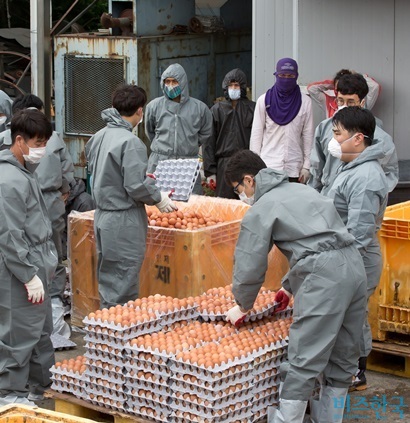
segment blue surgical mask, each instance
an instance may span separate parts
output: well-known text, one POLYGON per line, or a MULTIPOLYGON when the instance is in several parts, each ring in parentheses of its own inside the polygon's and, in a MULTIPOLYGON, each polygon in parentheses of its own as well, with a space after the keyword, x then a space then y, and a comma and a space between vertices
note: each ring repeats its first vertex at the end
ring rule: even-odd
POLYGON ((164 89, 166 94, 171 100, 174 99, 180 95, 181 95, 181 91, 182 93, 180 86, 178 85, 172 87, 165 85, 164 84, 164 89))
POLYGON ((239 89, 235 89, 229 88, 228 91, 229 98, 232 100, 238 100, 241 96, 241 90, 239 89))

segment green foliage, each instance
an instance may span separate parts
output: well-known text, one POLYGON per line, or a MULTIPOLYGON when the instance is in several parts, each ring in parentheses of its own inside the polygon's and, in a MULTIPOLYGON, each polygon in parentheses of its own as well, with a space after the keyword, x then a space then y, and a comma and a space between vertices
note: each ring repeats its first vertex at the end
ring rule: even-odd
MULTIPOLYGON (((30 13, 26 13, 30 10, 30 0, 0 0, 0 9, 2 12, 0 15, 0 28, 5 28, 9 27, 9 20, 11 27, 15 27, 30 28, 30 13), (7 15, 7 7, 8 8, 9 18, 7 15)), ((97 30, 100 26, 100 17, 103 12, 108 12, 108 0, 98 0, 77 22, 88 32, 97 30)), ((52 19, 55 24, 74 2, 74 0, 54 0, 52 3, 52 19)), ((86 8, 93 0, 80 0, 65 18, 64 23, 61 27, 72 20, 86 8)))

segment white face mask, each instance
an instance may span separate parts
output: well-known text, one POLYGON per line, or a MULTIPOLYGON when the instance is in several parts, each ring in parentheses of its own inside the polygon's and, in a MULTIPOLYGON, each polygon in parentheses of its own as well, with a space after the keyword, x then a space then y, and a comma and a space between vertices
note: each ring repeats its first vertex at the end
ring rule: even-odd
POLYGON ((342 154, 356 154, 354 153, 343 153, 342 150, 341 145, 355 137, 358 134, 354 134, 353 136, 347 139, 340 143, 333 137, 330 141, 328 145, 328 150, 331 155, 341 160, 342 154))
POLYGON ((254 197, 254 193, 251 197, 247 197, 245 193, 246 192, 242 192, 238 194, 238 195, 241 201, 242 201, 246 204, 250 205, 251 206, 253 205, 255 201, 254 197))
POLYGON ((345 105, 341 105, 343 106, 338 106, 338 109, 337 110, 339 111, 349 106, 345 105))
POLYGON ((46 147, 42 147, 34 148, 29 147, 29 154, 27 155, 22 154, 24 159, 27 163, 33 164, 37 164, 40 162, 41 158, 45 156, 46 151, 46 147))
POLYGON ((7 116, 1 116, 0 119, 0 125, 1 125, 5 124, 7 120, 7 116))
POLYGON ((228 94, 230 99, 233 100, 238 100, 240 98, 241 94, 241 90, 239 89, 234 89, 228 88, 228 94))

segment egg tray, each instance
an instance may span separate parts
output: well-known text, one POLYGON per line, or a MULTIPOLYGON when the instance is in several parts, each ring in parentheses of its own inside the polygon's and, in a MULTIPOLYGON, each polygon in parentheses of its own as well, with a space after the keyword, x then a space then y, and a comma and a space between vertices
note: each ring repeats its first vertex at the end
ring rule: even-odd
POLYGON ((252 390, 252 386, 247 389, 242 390, 232 393, 225 394, 221 397, 210 396, 204 391, 199 395, 195 393, 181 392, 174 392, 171 396, 171 404, 174 402, 180 401, 191 404, 193 406, 198 406, 203 408, 207 410, 216 409, 223 409, 227 407, 227 405, 235 405, 235 406, 239 404, 238 408, 246 401, 252 402, 253 395, 252 390))
POLYGON ((160 312, 161 322, 160 322, 162 329, 174 323, 181 321, 193 320, 198 318, 199 315, 196 304, 195 306, 177 309, 173 311, 167 313, 161 314, 160 312))
POLYGON ((242 383, 249 382, 253 380, 253 369, 247 369, 249 370, 242 371, 235 374, 213 379, 201 377, 199 374, 197 378, 197 376, 184 373, 174 373, 171 378, 171 380, 177 381, 183 384, 191 384, 196 386, 199 388, 214 390, 220 388, 237 384, 238 383, 242 383))
POLYGON ((141 389, 145 391, 149 391, 155 393, 156 395, 167 396, 171 396, 172 392, 171 388, 166 384, 157 384, 154 382, 149 382, 142 380, 142 381, 134 379, 127 379, 127 381, 124 388, 126 392, 130 392, 133 390, 139 390, 141 389))
POLYGON ((169 418, 166 414, 162 412, 162 409, 156 409, 149 407, 143 407, 142 410, 139 406, 131 404, 127 404, 125 410, 126 414, 131 414, 137 416, 144 416, 147 420, 152 421, 158 422, 169 423, 170 422, 169 418))
POLYGON ((88 393, 87 395, 86 387, 82 387, 72 383, 62 381, 54 380, 53 380, 50 388, 55 391, 58 392, 65 392, 70 393, 74 395, 79 398, 86 399, 88 398, 88 393))
POLYGON ((150 363, 153 365, 166 366, 169 358, 149 352, 129 350, 129 353, 126 348, 127 353, 124 355, 127 360, 126 365, 137 365, 137 363, 141 361, 150 363))
POLYGON ((268 360, 259 365, 255 366, 254 367, 253 375, 257 375, 266 371, 267 370, 274 368, 279 368, 282 362, 286 359, 287 355, 280 355, 282 356, 275 357, 268 360))
POLYGON ((249 407, 244 407, 229 413, 222 413, 222 410, 215 410, 211 416, 204 415, 199 413, 195 411, 183 410, 174 408, 174 412, 171 414, 172 422, 177 423, 195 422, 200 423, 230 423, 234 421, 239 421, 244 422, 249 421, 252 415, 252 406, 247 406, 249 407))
POLYGON ((252 408, 252 412, 254 413, 260 410, 266 409, 266 410, 271 406, 277 408, 279 404, 279 395, 277 394, 272 394, 274 395, 266 396, 258 400, 254 401, 252 408))
POLYGON ((164 414, 168 416, 170 415, 172 411, 169 407, 168 404, 168 400, 165 400, 165 402, 161 402, 138 397, 130 395, 127 400, 127 404, 134 406, 143 407, 149 407, 162 412, 164 414))
POLYGON ((64 375, 60 375, 52 374, 51 376, 51 380, 56 382, 57 383, 68 383, 75 386, 82 388, 85 388, 89 382, 88 380, 84 379, 83 380, 72 378, 68 376, 64 375))
POLYGON ((125 413, 127 412, 125 402, 119 401, 117 401, 113 399, 99 395, 98 397, 94 397, 92 400, 91 398, 87 401, 95 405, 109 409, 114 409, 125 413))
POLYGON ((87 317, 83 319, 83 324, 84 322, 86 332, 93 332, 97 334, 105 335, 120 339, 127 340, 135 338, 139 336, 158 331, 162 329, 161 323, 162 319, 157 316, 157 319, 148 320, 140 323, 125 327, 121 325, 112 323, 105 321, 104 322, 99 319, 90 319, 87 317))
POLYGON ((263 381, 263 380, 268 379, 272 377, 280 376, 280 373, 278 368, 274 367, 267 370, 254 376, 253 382, 256 384, 263 381))
MULTIPOLYGON (((273 314, 276 305, 272 304, 272 305, 264 307, 261 311, 257 312, 249 312, 245 318, 244 322, 254 321, 262 319, 273 314)), ((232 307, 236 304, 233 302, 231 307, 227 308, 226 312, 224 313, 217 314, 210 312, 206 310, 198 310, 201 317, 204 321, 212 321, 212 322, 221 320, 226 321, 226 313, 232 307)))
POLYGON ((89 384, 94 384, 103 387, 121 392, 123 391, 123 387, 125 383, 125 377, 123 380, 117 381, 112 380, 112 379, 100 377, 92 377, 94 376, 90 377, 90 381, 89 384))
POLYGON ((60 367, 55 367, 54 365, 50 368, 51 376, 53 379, 58 380, 66 381, 77 384, 79 386, 81 386, 86 383, 89 379, 85 373, 73 372, 73 371, 61 369, 60 367))
POLYGON ((224 376, 233 375, 253 367, 252 364, 253 358, 250 354, 244 357, 238 358, 233 361, 230 360, 226 363, 212 367, 201 366, 174 358, 170 359, 170 367, 173 372, 181 372, 196 375, 200 375, 200 377, 210 380, 219 379, 224 376))
POLYGON ((95 333, 91 332, 87 332, 85 336, 84 335, 84 340, 85 342, 93 344, 93 343, 110 346, 111 347, 115 349, 118 349, 123 350, 125 346, 128 341, 110 336, 107 335, 103 336, 100 334, 95 333))
POLYGON ((253 415, 249 423, 266 423, 267 409, 267 407, 263 407, 265 408, 258 409, 257 411, 253 411, 253 409, 252 408, 253 415))
POLYGON ((129 398, 128 402, 136 400, 144 400, 154 402, 150 405, 156 405, 160 404, 161 405, 168 406, 169 401, 171 396, 160 391, 139 389, 135 388, 126 388, 126 394, 129 398))
POLYGON ((159 162, 155 170, 156 184, 160 190, 166 192, 174 189, 171 199, 179 201, 188 201, 194 187, 195 182, 198 176, 201 165, 200 161, 197 159, 178 159, 164 160, 159 162))
POLYGON ((168 387, 168 377, 157 375, 153 373, 146 372, 139 378, 131 376, 129 372, 125 375, 127 382, 127 386, 131 387, 135 387, 145 389, 149 389, 151 383, 156 389, 160 386, 164 387, 168 387))
POLYGON ((120 390, 112 389, 106 386, 95 384, 97 383, 89 383, 87 389, 88 394, 101 395, 102 395, 106 398, 108 398, 112 399, 116 401, 125 402, 126 398, 126 396, 123 392, 123 388, 124 387, 120 386, 120 390))
POLYGON ((95 344, 89 342, 85 344, 86 352, 84 356, 91 359, 104 361, 103 360, 111 362, 114 364, 119 363, 123 360, 123 350, 115 349, 104 344, 95 344))
POLYGON ((181 382, 180 380, 175 380, 171 378, 170 387, 173 391, 176 397, 178 398, 178 394, 182 394, 186 393, 190 394, 194 394, 204 398, 208 398, 211 400, 216 400, 233 394, 238 393, 244 390, 253 389, 254 385, 251 380, 240 380, 233 384, 231 381, 210 387, 205 387, 185 382, 181 382))
POLYGON ((90 376, 100 377, 105 378, 109 378, 115 375, 123 373, 124 369, 124 365, 116 365, 112 363, 99 360, 94 360, 90 359, 87 368, 86 373, 90 376))
POLYGON ((269 378, 255 384, 252 391, 255 396, 257 400, 256 395, 259 395, 264 392, 267 391, 271 390, 272 395, 273 394, 279 392, 280 378, 279 376, 275 376, 270 378, 269 378))
POLYGON ((115 355, 107 353, 102 353, 95 350, 88 350, 84 353, 84 357, 85 356, 91 360, 98 361, 100 361, 109 365, 118 366, 123 367, 126 360, 115 355))
POLYGON ((255 357, 253 363, 254 368, 257 368, 264 364, 265 362, 270 361, 273 359, 282 357, 287 354, 287 347, 284 348, 276 349, 268 352, 259 357, 255 357))
POLYGON ((283 319, 285 319, 292 316, 293 314, 293 308, 288 307, 288 308, 282 311, 275 313, 275 317, 276 316, 278 320, 283 319))
MULTIPOLYGON (((141 371, 153 373, 159 375, 171 376, 171 370, 168 366, 164 365, 153 364, 153 363, 146 361, 142 361, 138 362, 133 362, 136 364, 125 365, 125 369, 127 370, 127 373, 131 373, 133 371, 138 371, 143 370, 141 371)), ((131 377, 133 377, 132 374, 131 377)))

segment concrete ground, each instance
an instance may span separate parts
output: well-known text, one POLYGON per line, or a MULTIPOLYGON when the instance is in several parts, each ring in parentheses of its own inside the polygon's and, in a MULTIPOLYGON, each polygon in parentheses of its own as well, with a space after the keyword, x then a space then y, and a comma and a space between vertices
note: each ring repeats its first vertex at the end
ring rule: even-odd
MULTIPOLYGON (((347 398, 343 423, 364 423, 382 421, 389 423, 410 422, 410 379, 395 376, 387 374, 367 371, 368 389, 364 391, 351 393, 347 398), (400 408, 399 404, 403 404, 400 408)), ((70 350, 56 351, 56 361, 60 361, 66 358, 71 358, 85 353, 82 333, 74 332, 71 339, 79 346, 70 350)), ((54 400, 47 399, 38 403, 39 407, 54 410, 54 400)))

